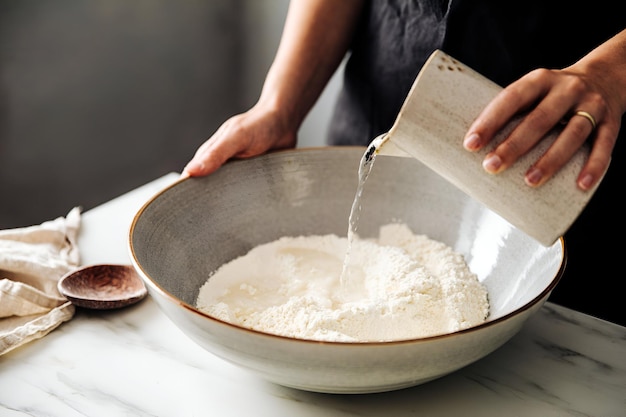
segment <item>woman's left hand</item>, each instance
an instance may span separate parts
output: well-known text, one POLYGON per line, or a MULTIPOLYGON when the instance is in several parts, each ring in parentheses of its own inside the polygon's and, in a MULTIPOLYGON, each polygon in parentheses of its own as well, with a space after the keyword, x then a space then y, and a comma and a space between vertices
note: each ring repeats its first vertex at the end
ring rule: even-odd
POLYGON ((525 113, 523 119, 507 138, 484 158, 483 167, 489 173, 496 174, 508 168, 533 147, 557 125, 564 124, 563 129, 548 150, 526 171, 525 182, 532 187, 540 186, 550 179, 560 168, 564 166, 587 140, 592 139, 592 150, 577 179, 577 186, 584 191, 592 188, 602 177, 608 168, 621 124, 621 119, 626 109, 626 71, 624 65, 626 61, 626 30, 570 67, 560 70, 536 69, 505 88, 487 105, 468 130, 463 145, 469 151, 479 150, 491 141, 495 134, 517 115, 525 113), (616 61, 614 47, 621 47, 620 67, 607 67, 606 54, 610 54, 610 60, 616 61))

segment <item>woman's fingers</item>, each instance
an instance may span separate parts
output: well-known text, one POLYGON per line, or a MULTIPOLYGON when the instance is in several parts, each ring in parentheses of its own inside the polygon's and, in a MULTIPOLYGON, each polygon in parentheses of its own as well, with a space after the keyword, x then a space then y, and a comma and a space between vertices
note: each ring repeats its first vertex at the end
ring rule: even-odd
POLYGON ((222 124, 216 132, 198 148, 194 156, 183 169, 183 176, 203 176, 214 172, 227 161, 232 158, 245 158, 260 155, 272 149, 292 147, 296 145, 296 133, 281 124, 280 119, 272 112, 261 110, 257 108, 232 117, 222 124))
POLYGON ((493 139, 495 135, 516 117, 523 115, 519 123, 500 144, 485 156, 483 167, 488 173, 497 174, 508 168, 535 146, 557 126, 561 130, 555 141, 539 159, 533 162, 526 172, 525 181, 529 186, 540 186, 548 180, 572 158, 588 139, 592 138, 598 143, 594 148, 578 179, 578 186, 583 189, 591 188, 604 173, 608 164, 618 130, 604 128, 608 107, 607 102, 597 91, 592 84, 588 82, 579 74, 562 70, 552 70, 540 69, 532 72, 521 78, 504 89, 489 103, 469 128, 463 144, 466 149, 473 151, 481 149, 493 139))

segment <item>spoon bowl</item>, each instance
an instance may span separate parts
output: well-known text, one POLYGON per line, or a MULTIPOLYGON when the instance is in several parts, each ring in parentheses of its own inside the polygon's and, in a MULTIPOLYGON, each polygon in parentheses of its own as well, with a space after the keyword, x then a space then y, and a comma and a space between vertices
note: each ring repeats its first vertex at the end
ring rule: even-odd
POLYGON ((65 275, 58 281, 58 291, 75 305, 84 308, 105 310, 124 307, 138 302, 147 295, 147 290, 142 280, 132 265, 114 264, 99 264, 82 267, 65 275))

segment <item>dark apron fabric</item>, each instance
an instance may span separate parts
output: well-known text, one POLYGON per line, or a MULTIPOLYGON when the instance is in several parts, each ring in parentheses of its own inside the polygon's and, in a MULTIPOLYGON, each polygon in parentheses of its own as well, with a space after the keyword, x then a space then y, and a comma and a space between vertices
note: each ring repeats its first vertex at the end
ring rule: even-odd
MULTIPOLYGON (((562 68, 575 62, 591 50, 626 27, 626 15, 621 11, 620 2, 600 0, 593 3, 561 0, 529 0, 516 5, 500 0, 370 0, 367 4, 354 39, 345 71, 343 85, 328 132, 328 143, 332 145, 366 145, 374 138, 390 129, 414 80, 425 61, 435 49, 441 49, 504 87, 535 67, 562 68)), ((624 297, 618 287, 625 273, 618 261, 622 253, 623 244, 614 242, 625 229, 624 217, 616 201, 618 181, 624 177, 624 140, 626 129, 622 129, 614 152, 612 165, 593 199, 579 219, 565 236, 568 261, 565 274, 549 300, 589 314, 626 325, 626 314, 621 306, 624 297)))

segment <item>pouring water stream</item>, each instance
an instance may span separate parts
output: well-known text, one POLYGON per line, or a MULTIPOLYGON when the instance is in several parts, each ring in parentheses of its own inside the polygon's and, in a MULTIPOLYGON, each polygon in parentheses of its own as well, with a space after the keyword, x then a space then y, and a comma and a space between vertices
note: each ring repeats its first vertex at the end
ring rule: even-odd
POLYGON ((350 278, 350 256, 352 247, 356 234, 358 228, 358 224, 362 208, 361 203, 361 199, 366 181, 373 167, 374 163, 381 141, 376 138, 368 147, 366 151, 361 158, 358 171, 358 183, 356 192, 351 209, 347 234, 347 238, 348 242, 340 277, 340 284, 342 289, 348 289, 351 283, 350 278))

